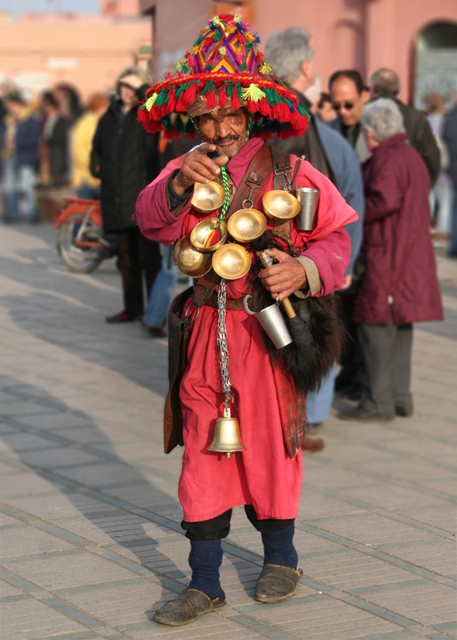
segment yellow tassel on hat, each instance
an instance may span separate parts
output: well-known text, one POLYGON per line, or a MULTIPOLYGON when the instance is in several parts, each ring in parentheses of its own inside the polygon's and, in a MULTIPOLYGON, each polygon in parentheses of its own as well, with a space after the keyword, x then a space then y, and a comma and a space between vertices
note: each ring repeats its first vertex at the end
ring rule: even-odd
POLYGON ((153 95, 146 100, 145 105, 144 105, 147 110, 150 111, 156 100, 159 94, 155 93, 153 95))
POLYGON ((245 100, 249 99, 254 102, 258 102, 267 95, 255 84, 251 83, 249 87, 242 89, 242 99, 245 100))

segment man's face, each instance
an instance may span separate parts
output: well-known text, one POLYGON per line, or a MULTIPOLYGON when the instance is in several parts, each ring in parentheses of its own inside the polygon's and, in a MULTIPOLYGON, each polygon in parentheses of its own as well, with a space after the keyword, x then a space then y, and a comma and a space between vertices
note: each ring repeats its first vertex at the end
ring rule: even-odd
POLYGON ((128 85, 124 84, 121 81, 120 88, 120 97, 121 101, 125 107, 131 108, 138 104, 138 99, 134 89, 128 85))
POLYGON ((240 149, 244 146, 247 137, 248 117, 245 109, 237 109, 228 108, 213 111, 196 118, 196 123, 206 141, 215 145, 218 155, 225 155, 230 158, 236 155, 240 149))
POLYGON ((344 125, 349 126, 357 124, 360 120, 361 115, 364 102, 362 94, 358 93, 356 86, 352 80, 348 78, 340 78, 332 83, 330 90, 333 105, 333 109, 337 112, 339 118, 344 125))

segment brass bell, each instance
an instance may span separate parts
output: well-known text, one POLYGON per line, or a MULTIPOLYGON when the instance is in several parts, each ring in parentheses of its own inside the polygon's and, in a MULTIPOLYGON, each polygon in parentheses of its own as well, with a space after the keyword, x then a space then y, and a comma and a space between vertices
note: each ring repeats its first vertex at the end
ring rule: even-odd
POLYGON ((230 408, 226 407, 224 409, 224 416, 219 418, 216 423, 214 439, 207 450, 209 451, 225 453, 227 458, 230 458, 232 452, 245 451, 246 449, 241 440, 239 428, 239 424, 237 418, 232 418, 231 415, 230 408))
POLYGON ((294 195, 282 190, 273 190, 265 193, 262 199, 263 207, 266 215, 273 219, 286 220, 296 217, 300 211, 301 207, 300 203, 294 195))

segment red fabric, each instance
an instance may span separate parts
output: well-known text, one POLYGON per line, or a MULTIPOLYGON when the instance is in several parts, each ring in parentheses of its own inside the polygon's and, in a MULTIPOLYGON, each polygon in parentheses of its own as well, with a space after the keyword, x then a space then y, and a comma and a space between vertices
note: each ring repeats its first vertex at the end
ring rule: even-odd
MULTIPOLYGON (((184 445, 183 466, 179 486, 179 495, 186 521, 208 520, 237 505, 252 504, 260 518, 290 519, 297 517, 302 477, 301 449, 293 460, 287 455, 284 445, 281 418, 280 400, 288 391, 283 380, 278 381, 265 348, 263 334, 256 318, 241 311, 227 311, 226 318, 229 349, 229 368, 235 400, 232 415, 239 418, 241 437, 247 450, 228 459, 223 455, 206 451, 213 438, 217 418, 221 416, 223 398, 217 346, 217 309, 203 306, 194 322, 188 350, 189 362, 182 381, 180 393, 184 422, 184 445)), ((319 269, 322 285, 320 294, 330 293, 340 285, 349 259, 350 240, 342 225, 356 219, 356 214, 346 203, 329 180, 305 162, 301 166, 297 184, 319 188, 321 192, 316 230, 305 233, 292 229, 293 243, 314 260, 319 269)), ((187 204, 176 217, 168 211, 164 188, 170 173, 182 164, 184 156, 169 164, 159 177, 139 195, 135 216, 141 230, 148 237, 169 245, 189 232, 203 216, 187 204)), ((249 141, 227 165, 228 172, 237 189, 250 161, 263 142, 257 139, 249 141)), ((240 298, 250 291, 248 276, 227 283, 227 297, 240 298)), ((272 176, 265 183, 264 191, 272 188, 272 176)), ((254 206, 262 211, 260 193, 254 206)))
POLYGON ((355 302, 354 320, 361 323, 385 325, 438 320, 443 320, 443 311, 433 248, 429 229, 430 215, 428 196, 431 187, 429 175, 421 156, 406 140, 406 134, 399 134, 388 139, 375 149, 372 158, 365 164, 363 174, 366 202, 362 248, 367 261, 365 274, 355 302))

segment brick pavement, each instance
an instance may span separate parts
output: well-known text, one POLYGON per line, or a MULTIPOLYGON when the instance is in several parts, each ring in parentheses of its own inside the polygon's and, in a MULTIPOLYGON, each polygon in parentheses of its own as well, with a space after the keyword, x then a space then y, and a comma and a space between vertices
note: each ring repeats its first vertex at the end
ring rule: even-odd
POLYGON ((181 534, 177 486, 182 450, 165 457, 161 441, 161 408, 166 386, 166 342, 145 337, 138 325, 107 326, 102 317, 120 309, 119 278, 111 262, 90 277, 70 274, 56 258, 52 227, 2 226, 0 230, 0 411, 1 534, 2 552, 1 574, 2 640, 99 640, 267 638, 274 640, 392 640, 457 638, 455 530, 457 427, 456 355, 457 325, 457 262, 438 257, 447 322, 422 326, 415 331, 414 368, 415 417, 383 425, 341 423, 333 416, 322 429, 327 446, 322 454, 306 457, 304 486, 296 539, 304 575, 295 598, 274 607, 253 601, 254 586, 261 564, 259 537, 237 508, 221 571, 229 605, 179 630, 160 626, 147 619, 164 602, 182 590, 190 575, 187 563, 188 544, 181 534))

